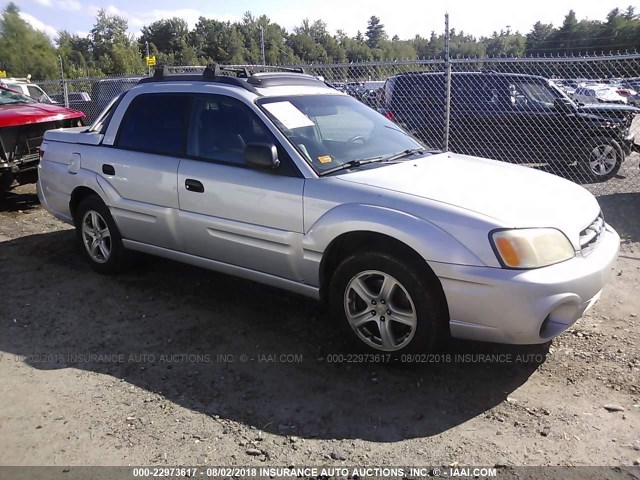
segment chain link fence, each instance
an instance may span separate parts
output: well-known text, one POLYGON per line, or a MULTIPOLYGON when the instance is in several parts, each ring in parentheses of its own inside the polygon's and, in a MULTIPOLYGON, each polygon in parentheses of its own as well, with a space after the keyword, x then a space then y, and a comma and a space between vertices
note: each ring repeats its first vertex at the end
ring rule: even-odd
POLYGON ((322 77, 339 89, 359 99, 405 128, 429 147, 465 154, 480 156, 528 166, 556 174, 583 185, 596 194, 631 192, 640 191, 640 95, 640 54, 610 56, 512 59, 504 58, 433 60, 402 62, 384 62, 306 66, 307 72, 322 77))
MULTIPOLYGON (((640 115, 640 60, 640 54, 585 57, 523 58, 519 59, 499 58, 374 62, 351 64, 301 65, 308 73, 322 77, 336 88, 353 96, 386 116, 416 136, 428 147, 490 158, 540 169, 580 183, 597 195, 640 191, 640 115)), ((68 106, 85 112, 88 122, 92 122, 112 98, 136 84, 140 76, 66 80, 39 84, 53 99, 65 101, 59 94, 67 90, 68 106)))
POLYGON ((85 124, 91 124, 113 98, 136 85, 144 76, 137 75, 125 76, 117 76, 92 78, 70 79, 43 82, 38 84, 49 96, 53 101, 85 113, 85 124))

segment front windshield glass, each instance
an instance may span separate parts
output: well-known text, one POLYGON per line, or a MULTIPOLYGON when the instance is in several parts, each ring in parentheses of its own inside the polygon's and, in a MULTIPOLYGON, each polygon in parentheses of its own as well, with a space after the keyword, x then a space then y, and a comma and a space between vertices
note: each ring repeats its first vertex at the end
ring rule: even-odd
POLYGON ((340 95, 310 95, 306 96, 292 96, 262 99, 257 102, 260 106, 318 173, 355 161, 387 157, 409 150, 424 148, 419 142, 383 116, 352 97, 340 95))
POLYGON ((36 103, 36 101, 29 97, 13 91, 4 88, 0 88, 0 105, 5 105, 25 103, 36 103))
POLYGON ((553 109, 555 100, 559 98, 566 99, 570 99, 560 89, 551 84, 547 84, 539 82, 525 81, 518 81, 510 86, 510 91, 512 104, 516 107, 534 107, 545 109, 553 109))

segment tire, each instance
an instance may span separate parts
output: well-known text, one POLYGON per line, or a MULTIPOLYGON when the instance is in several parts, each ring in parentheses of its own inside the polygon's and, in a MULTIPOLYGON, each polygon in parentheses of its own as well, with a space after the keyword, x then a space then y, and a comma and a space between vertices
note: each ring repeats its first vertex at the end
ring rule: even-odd
POLYGON ((92 195, 83 199, 78 206, 74 218, 75 222, 77 239, 82 252, 92 268, 99 273, 108 275, 120 273, 126 269, 128 261, 127 251, 123 245, 121 236, 108 208, 99 197, 92 195))
POLYGON ((597 181, 604 181, 608 180, 617 174, 625 157, 622 148, 618 142, 609 138, 597 138, 587 153, 587 158, 583 161, 578 163, 582 172, 584 172, 591 179, 597 181))
POLYGON ((13 173, 12 175, 10 172, 2 172, 0 175, 0 197, 4 197, 10 191, 14 181, 13 173))
POLYGON ((401 353, 419 353, 432 351, 446 337, 448 321, 446 302, 435 277, 427 275, 415 267, 415 263, 384 252, 372 251, 357 253, 343 260, 333 274, 329 287, 329 306, 333 318, 359 349, 373 353, 388 353, 397 359, 401 353))

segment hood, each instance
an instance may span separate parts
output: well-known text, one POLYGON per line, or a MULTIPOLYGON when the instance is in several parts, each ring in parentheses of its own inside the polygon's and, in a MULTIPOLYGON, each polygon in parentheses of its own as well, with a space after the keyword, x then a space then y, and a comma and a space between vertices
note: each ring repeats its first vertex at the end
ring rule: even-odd
POLYGON ((593 114, 604 113, 632 113, 636 114, 640 113, 640 109, 629 105, 606 103, 596 103, 592 104, 579 105, 577 106, 578 112, 583 113, 593 114))
POLYGON ((39 103, 22 103, 18 104, 0 105, 0 127, 6 127, 47 122, 78 118, 84 117, 84 113, 53 104, 39 103))
POLYGON ((594 196, 581 186, 559 177, 529 168, 492 160, 450 153, 443 153, 392 165, 356 171, 338 176, 342 180, 406 194, 433 201, 445 203, 495 219, 497 227, 510 228, 553 227, 563 231, 578 249, 580 231, 592 223, 600 212, 600 208, 594 196))

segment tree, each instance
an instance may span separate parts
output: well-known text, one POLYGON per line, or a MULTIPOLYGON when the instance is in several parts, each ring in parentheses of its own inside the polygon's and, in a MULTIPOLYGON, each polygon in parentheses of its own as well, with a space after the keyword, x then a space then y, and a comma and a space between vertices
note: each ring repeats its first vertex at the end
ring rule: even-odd
POLYGON ((575 45, 575 40, 577 36, 577 29, 578 23, 575 11, 571 9, 565 17, 563 24, 556 34, 556 49, 564 51, 565 53, 571 50, 575 45))
POLYGON ((528 55, 535 54, 541 54, 546 53, 553 37, 554 28, 552 24, 544 24, 538 20, 534 25, 531 31, 526 35, 526 52, 528 55))
POLYGON ((264 15, 257 18, 253 16, 250 12, 246 12, 242 21, 236 26, 244 39, 245 50, 247 57, 247 63, 259 64, 262 62, 259 42, 260 34, 260 28, 262 28, 265 47, 265 51, 266 63, 271 65, 284 64, 289 64, 295 62, 295 56, 291 48, 286 42, 288 34, 284 28, 275 23, 271 23, 270 19, 264 15))
POLYGON ((63 30, 58 33, 57 43, 58 45, 58 55, 62 58, 65 74, 65 76, 71 78, 85 76, 92 76, 101 75, 102 73, 99 69, 95 68, 91 50, 91 43, 89 39, 81 37, 76 34, 72 35, 68 32, 63 30))
POLYGON ((57 60, 55 50, 48 36, 43 32, 36 30, 20 17, 20 10, 15 3, 10 2, 0 17, 0 68, 7 71, 10 76, 23 76, 32 75, 33 79, 41 79, 54 78, 58 76, 57 60))
POLYGON ((244 39, 235 24, 200 17, 195 27, 190 36, 191 42, 195 50, 195 54, 200 58, 205 59, 205 63, 240 64, 245 62, 245 54, 244 39))
POLYGON ((378 48, 382 41, 387 39, 387 36, 385 32, 384 27, 379 18, 375 16, 371 16, 368 22, 367 28, 366 32, 367 44, 370 48, 378 48))
POLYGON ((495 57, 519 57, 524 54, 525 50, 526 37, 517 32, 513 33, 501 30, 499 34, 495 32, 491 37, 482 39, 483 42, 486 46, 486 54, 495 57))
POLYGON ((144 26, 141 30, 141 35, 139 42, 141 48, 145 47, 146 42, 155 45, 159 52, 167 54, 182 54, 182 49, 186 43, 189 33, 189 29, 186 21, 180 18, 174 17, 173 18, 160 20, 155 22, 148 26, 144 26))
POLYGON ((145 70, 140 49, 127 34, 128 23, 125 18, 114 15, 109 15, 102 9, 97 14, 96 21, 90 33, 90 41, 93 59, 104 73, 111 74, 139 73, 145 70))
POLYGON ((333 62, 338 63, 346 60, 346 54, 345 50, 341 44, 341 40, 344 36, 344 32, 339 32, 335 37, 330 35, 325 22, 317 20, 312 23, 306 18, 299 27, 294 28, 294 33, 288 36, 287 41, 299 61, 310 63, 314 63, 333 62))

